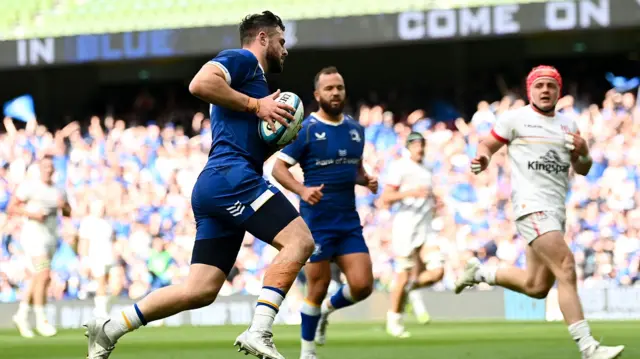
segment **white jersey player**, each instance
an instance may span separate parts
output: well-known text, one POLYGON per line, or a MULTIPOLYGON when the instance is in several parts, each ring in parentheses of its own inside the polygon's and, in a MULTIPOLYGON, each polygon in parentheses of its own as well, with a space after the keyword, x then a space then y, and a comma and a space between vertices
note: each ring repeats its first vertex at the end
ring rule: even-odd
POLYGON ((437 247, 424 248, 428 250, 426 269, 421 254, 429 237, 434 235, 431 225, 434 215, 436 201, 431 187, 432 179, 431 171, 423 164, 426 143, 421 133, 413 132, 408 137, 406 143, 409 155, 393 162, 390 166, 382 198, 385 203, 398 206, 393 219, 392 232, 392 249, 394 253, 396 275, 391 294, 391 306, 387 314, 387 333, 396 337, 408 337, 409 333, 405 329, 402 318, 407 295, 418 319, 422 324, 430 321, 430 317, 420 295, 415 289, 431 285, 441 280, 444 274, 443 259, 437 247))
POLYGON ((95 306, 95 315, 98 317, 108 317, 108 304, 109 298, 107 294, 108 274, 110 269, 114 263, 113 243, 114 235, 114 230, 110 223, 104 218, 105 212, 105 204, 101 201, 93 201, 90 205, 90 214, 82 219, 79 229, 79 236, 85 252, 92 278, 97 282, 96 294, 94 298, 95 306))
POLYGON ((508 145, 508 154, 512 172, 512 199, 517 230, 528 243, 526 254, 527 269, 523 270, 515 267, 499 268, 481 266, 476 258, 468 262, 465 272, 456 283, 456 294, 465 288, 481 282, 505 287, 535 298, 545 298, 556 280, 561 310, 571 335, 578 345, 584 359, 606 359, 619 358, 625 346, 608 347, 600 345, 593 337, 584 316, 578 293, 574 257, 564 239, 565 221, 565 202, 569 181, 569 170, 571 166, 578 175, 587 175, 592 164, 587 144, 580 136, 576 124, 570 119, 554 112, 562 86, 562 78, 554 67, 540 66, 533 69, 527 77, 527 88, 530 105, 505 114, 498 119, 491 133, 478 145, 477 156, 471 161, 471 170, 476 174, 487 168, 492 155, 504 145, 508 145))
POLYGON ((20 237, 20 243, 29 261, 29 267, 31 274, 31 280, 22 296, 18 311, 12 318, 23 337, 34 337, 28 321, 28 316, 31 304, 33 304, 36 320, 36 330, 43 336, 52 336, 56 334, 56 329, 47 321, 44 309, 46 303, 48 287, 50 282, 50 262, 56 250, 58 241, 57 220, 58 210, 62 209, 63 215, 68 216, 71 211, 64 192, 55 187, 52 180, 54 170, 53 161, 49 155, 40 160, 39 166, 40 178, 24 182, 19 185, 8 207, 9 214, 23 216, 24 220, 20 237))

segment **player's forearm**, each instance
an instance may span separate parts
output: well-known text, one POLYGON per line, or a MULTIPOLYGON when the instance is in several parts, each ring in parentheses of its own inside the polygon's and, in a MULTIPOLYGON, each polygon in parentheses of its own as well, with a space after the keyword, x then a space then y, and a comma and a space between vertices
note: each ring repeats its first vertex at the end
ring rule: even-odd
POLYGON ((14 198, 12 199, 11 199, 7 207, 7 212, 9 215, 18 216, 24 216, 25 214, 24 207, 21 202, 14 198))
POLYGON ((396 190, 397 191, 392 191, 388 190, 386 191, 385 191, 382 197, 383 202, 384 202, 388 205, 392 205, 396 202, 401 200, 409 196, 410 196, 410 192, 406 191, 401 192, 396 190))
POLYGON ((250 97, 233 89, 232 89, 224 79, 218 76, 210 76, 205 79, 194 78, 190 84, 189 89, 190 93, 195 96, 208 103, 227 108, 234 111, 247 111, 250 97))
POLYGON ((578 158, 574 161, 572 161, 572 166, 575 172, 580 175, 585 176, 588 174, 592 166, 592 160, 591 158, 588 154, 587 156, 583 156, 578 158))
POLYGON ((284 162, 278 159, 272 171, 272 175, 276 180, 279 183, 288 190, 300 196, 305 188, 303 184, 296 180, 287 167, 284 162))
POLYGON ((24 206, 18 203, 13 203, 15 204, 9 204, 8 208, 7 209, 7 213, 14 216, 25 217, 31 219, 35 219, 33 214, 26 210, 24 206))
POLYGON ((486 156, 489 160, 493 156, 494 152, 484 141, 482 141, 478 144, 477 149, 477 156, 486 156))

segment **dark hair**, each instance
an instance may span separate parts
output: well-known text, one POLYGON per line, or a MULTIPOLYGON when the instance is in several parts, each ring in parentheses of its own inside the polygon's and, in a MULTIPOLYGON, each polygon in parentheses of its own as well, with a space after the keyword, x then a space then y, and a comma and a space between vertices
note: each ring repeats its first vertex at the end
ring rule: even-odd
POLYGON ((321 75, 324 75, 335 74, 339 73, 338 69, 334 66, 329 66, 322 69, 315 75, 314 82, 314 88, 317 88, 318 82, 321 75))
POLYGON ((278 27, 283 31, 286 29, 280 17, 269 11, 264 11, 260 14, 255 14, 247 15, 242 21, 239 28, 241 43, 244 45, 250 43, 259 32, 266 29, 270 29, 278 27))

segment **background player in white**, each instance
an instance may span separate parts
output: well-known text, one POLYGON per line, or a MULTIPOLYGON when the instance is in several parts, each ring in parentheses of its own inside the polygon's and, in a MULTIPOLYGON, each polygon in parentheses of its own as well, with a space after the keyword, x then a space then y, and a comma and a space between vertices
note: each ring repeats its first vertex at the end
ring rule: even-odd
POLYGON ((108 305, 109 299, 107 291, 108 283, 108 273, 114 262, 113 248, 114 232, 113 228, 109 222, 104 218, 105 214, 105 204, 101 201, 93 201, 90 205, 89 216, 84 217, 81 222, 79 227, 80 247, 80 252, 84 255, 88 262, 91 278, 96 281, 97 286, 94 300, 95 306, 94 314, 99 317, 108 317, 108 305))
POLYGON ((430 320, 429 315, 419 293, 415 289, 431 285, 441 280, 444 274, 443 260, 438 250, 434 248, 429 248, 428 264, 426 268, 421 256, 421 251, 432 231, 431 224, 433 219, 436 201, 431 185, 431 172, 423 163, 425 152, 426 142, 423 136, 417 132, 411 132, 407 138, 406 145, 410 155, 399 159, 390 165, 388 176, 382 198, 385 203, 392 205, 397 203, 399 207, 394 216, 392 228, 392 246, 394 254, 396 272, 391 295, 391 304, 387 316, 387 332, 391 335, 397 337, 408 337, 409 333, 405 329, 402 318, 407 296, 410 300, 419 321, 425 323, 430 320))
POLYGON ((533 69, 527 77, 527 88, 530 105, 508 113, 498 119, 491 133, 478 145, 477 156, 471 161, 471 170, 476 174, 486 169, 493 155, 506 143, 512 172, 512 199, 518 232, 529 243, 526 254, 527 269, 523 270, 515 267, 497 268, 481 266, 477 259, 469 260, 465 273, 456 281, 456 293, 460 293, 465 287, 483 282, 508 288, 535 298, 544 298, 557 279, 558 285, 559 305, 572 338, 576 341, 584 359, 609 359, 619 357, 625 346, 608 347, 600 345, 593 337, 584 316, 578 293, 574 257, 564 239, 566 209, 565 202, 568 187, 570 166, 579 175, 586 175, 590 170, 592 162, 586 142, 580 136, 575 121, 554 112, 562 87, 562 78, 554 67, 540 66, 533 69))
POLYGON ((28 320, 28 315, 32 304, 35 314, 37 332, 43 336, 54 336, 57 332, 54 326, 48 323, 44 310, 47 298, 47 293, 50 281, 50 264, 57 247, 58 237, 57 228, 58 210, 62 210, 63 216, 69 216, 71 210, 64 193, 56 187, 53 182, 54 167, 52 157, 44 156, 39 162, 39 178, 23 182, 19 186, 9 204, 8 209, 8 214, 26 217, 20 235, 20 244, 29 260, 30 281, 21 297, 18 312, 13 316, 13 320, 22 336, 29 338, 34 336, 28 320))

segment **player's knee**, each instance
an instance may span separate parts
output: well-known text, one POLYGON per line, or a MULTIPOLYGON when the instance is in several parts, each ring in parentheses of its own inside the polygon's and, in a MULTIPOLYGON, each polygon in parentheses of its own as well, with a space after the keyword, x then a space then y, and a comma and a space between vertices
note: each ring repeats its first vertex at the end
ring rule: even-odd
POLYGON ((299 229, 300 235, 299 240, 296 244, 300 250, 306 261, 309 257, 314 253, 312 252, 316 249, 316 245, 311 234, 311 231, 309 231, 309 227, 303 222, 302 225, 304 228, 299 229))
POLYGON ((286 248, 289 250, 294 250, 298 252, 300 257, 303 257, 305 262, 312 254, 315 249, 315 244, 309 228, 301 217, 298 217, 288 224, 274 239, 273 244, 277 249, 281 250, 286 248))
POLYGON ((546 286, 538 285, 539 286, 535 286, 530 289, 528 295, 533 298, 538 299, 545 299, 547 296, 550 290, 550 288, 546 286))
POLYGON ((444 267, 437 267, 439 268, 432 269, 432 271, 435 283, 436 282, 438 282, 442 280, 444 276, 444 267))
POLYGON ((185 289, 184 298, 184 302, 189 310, 201 308, 210 305, 216 298, 220 289, 213 285, 209 285, 202 283, 197 286, 187 286, 185 289))
POLYGON ((37 275, 38 280, 44 283, 46 283, 50 280, 51 276, 51 272, 50 268, 46 267, 42 267, 44 268, 39 268, 36 277, 37 275))
POLYGON ((352 296, 355 300, 360 301, 365 299, 371 295, 373 291, 373 285, 372 281, 361 281, 350 285, 349 284, 352 296))

